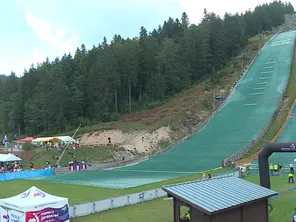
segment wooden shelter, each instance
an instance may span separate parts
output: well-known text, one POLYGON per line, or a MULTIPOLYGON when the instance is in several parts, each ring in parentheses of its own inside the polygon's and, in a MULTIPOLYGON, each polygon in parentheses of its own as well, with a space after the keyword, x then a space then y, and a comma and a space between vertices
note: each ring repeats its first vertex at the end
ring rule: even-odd
POLYGON ((173 197, 174 215, 174 222, 180 222, 180 207, 185 206, 189 207, 190 218, 190 222, 268 222, 268 198, 277 195, 277 192, 271 190, 235 177, 222 177, 213 179, 196 181, 173 185, 165 186, 162 189, 167 192, 169 197, 173 197))

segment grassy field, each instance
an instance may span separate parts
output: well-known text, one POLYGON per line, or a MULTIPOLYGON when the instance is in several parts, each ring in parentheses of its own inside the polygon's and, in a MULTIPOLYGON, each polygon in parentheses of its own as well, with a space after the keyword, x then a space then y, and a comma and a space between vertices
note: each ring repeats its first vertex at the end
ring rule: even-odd
MULTIPOLYGON (((99 200, 115 197, 122 195, 135 193, 152 189, 159 188, 165 185, 179 183, 188 181, 201 179, 202 175, 200 174, 195 174, 188 176, 159 182, 136 187, 124 189, 114 189, 85 186, 73 185, 57 183, 52 183, 43 181, 33 180, 14 180, 10 181, 0 182, 0 190, 4 191, 6 192, 0 192, 0 198, 6 198, 15 195, 19 194, 28 189, 32 186, 35 186, 48 193, 54 195, 67 197, 69 199, 70 205, 77 204, 99 200)), ((228 168, 227 168, 210 171, 207 172, 214 175, 224 172, 227 172, 228 168)))
MULTIPOLYGON (((162 198, 155 200, 146 202, 139 204, 121 208, 114 209, 109 211, 102 212, 98 214, 94 214, 89 216, 76 218, 70 221, 77 222, 81 222, 85 221, 92 222, 100 221, 109 222, 119 221, 124 222, 134 222, 138 221, 145 222, 169 222, 173 221, 173 204, 171 200, 164 200, 162 198)), ((291 217, 295 207, 296 203, 293 199, 296 194, 295 189, 288 193, 288 190, 295 188, 296 184, 288 184, 285 176, 271 178, 272 189, 278 192, 284 192, 276 198, 269 200, 273 207, 273 210, 270 214, 270 222, 289 222, 293 219, 291 217)), ((247 177, 246 180, 255 183, 259 184, 259 177, 247 177)))

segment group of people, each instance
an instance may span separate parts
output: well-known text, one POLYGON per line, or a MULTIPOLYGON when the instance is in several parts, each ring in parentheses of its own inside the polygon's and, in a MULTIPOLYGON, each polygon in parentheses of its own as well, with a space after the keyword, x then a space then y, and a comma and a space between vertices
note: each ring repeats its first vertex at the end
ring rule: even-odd
POLYGON ((21 163, 17 162, 10 162, 4 163, 5 162, 1 163, 0 168, 0 174, 10 173, 14 172, 18 172, 22 171, 23 167, 21 163))
MULTIPOLYGON (((273 163, 275 164, 270 164, 269 168, 270 172, 270 175, 273 176, 279 176, 282 168, 283 168, 283 165, 279 163, 273 163)), ((295 182, 294 177, 294 167, 293 163, 290 163, 289 165, 288 182, 289 183, 293 183, 295 182)))
POLYGON ((282 168, 282 164, 278 163, 273 163, 275 164, 270 164, 269 168, 270 172, 270 175, 273 176, 279 176, 280 174, 280 172, 282 168))
POLYGON ((240 166, 238 167, 239 173, 239 177, 244 177, 250 174, 251 168, 249 164, 245 164, 244 166, 240 166))
POLYGON ((54 148, 58 150, 63 150, 67 147, 71 149, 79 149, 80 147, 81 146, 77 143, 71 144, 73 143, 68 142, 64 142, 62 141, 60 142, 41 142, 38 144, 39 146, 44 147, 47 149, 54 148))
POLYGON ((294 177, 294 167, 293 163, 290 163, 289 167, 290 169, 290 171, 288 175, 288 183, 294 183, 295 182, 294 177))

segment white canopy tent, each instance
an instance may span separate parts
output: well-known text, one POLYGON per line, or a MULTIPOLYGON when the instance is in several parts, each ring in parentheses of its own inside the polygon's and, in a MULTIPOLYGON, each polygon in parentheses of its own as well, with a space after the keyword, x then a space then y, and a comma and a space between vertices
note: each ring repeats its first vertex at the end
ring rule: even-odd
POLYGON ((13 154, 9 154, 11 153, 7 154, 0 154, 0 162, 8 162, 21 161, 21 159, 13 154))
POLYGON ((61 139, 63 142, 67 142, 74 143, 75 141, 72 137, 68 136, 58 136, 57 138, 61 139))
MULTIPOLYGON (((34 186, 22 193, 13 197, 8 198, 4 199, 0 199, 0 206, 3 207, 22 212, 26 215, 21 221, 46 221, 53 218, 53 221, 69 222, 69 211, 68 198, 65 198, 51 195, 47 193, 42 191, 34 186)), ((0 215, 0 218, 2 218, 2 215, 0 215)))

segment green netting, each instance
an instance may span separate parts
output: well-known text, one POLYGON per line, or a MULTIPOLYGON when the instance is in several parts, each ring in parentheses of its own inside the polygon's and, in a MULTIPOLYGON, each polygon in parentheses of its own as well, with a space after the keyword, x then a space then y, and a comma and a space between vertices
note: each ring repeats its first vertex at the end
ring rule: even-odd
POLYGON ((118 169, 99 171, 87 172, 43 178, 43 180, 66 183, 81 184, 106 187, 122 188, 131 187, 178 177, 193 173, 215 168, 220 166, 222 160, 230 156, 235 152, 240 150, 258 136, 271 119, 280 102, 280 99, 286 87, 289 76, 295 37, 295 32, 281 33, 271 41, 258 56, 256 60, 250 68, 248 72, 235 90, 234 94, 217 115, 196 135, 176 148, 168 152, 153 159, 134 165, 118 169))

